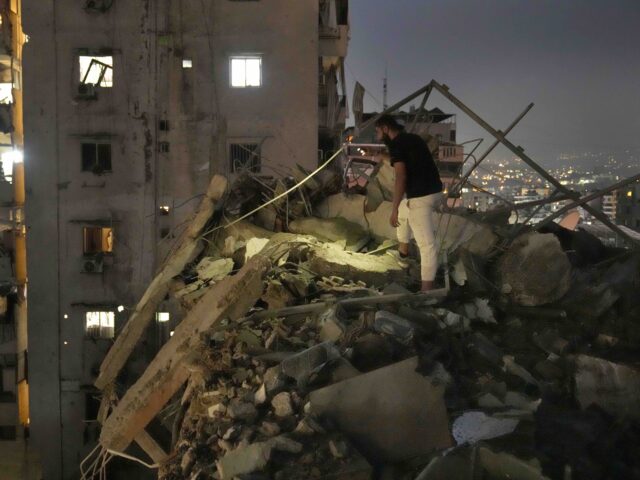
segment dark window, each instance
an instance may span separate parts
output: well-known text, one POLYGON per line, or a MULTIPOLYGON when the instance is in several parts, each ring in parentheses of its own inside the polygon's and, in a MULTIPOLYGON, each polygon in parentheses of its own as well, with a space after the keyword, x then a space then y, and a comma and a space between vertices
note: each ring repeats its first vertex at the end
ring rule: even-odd
POLYGON ((113 233, 112 228, 104 227, 83 227, 83 253, 86 255, 93 255, 101 253, 109 253, 113 252, 113 233))
POLYGON ((165 238, 169 236, 170 232, 170 228, 166 227, 164 227, 160 229, 160 236, 161 238, 165 238))
POLYGON ((93 421, 97 419, 100 406, 100 395, 99 391, 94 393, 85 393, 85 421, 93 421))
POLYGON ((159 130, 162 131, 169 131, 169 124, 168 120, 160 120, 159 123, 159 130))
POLYGON ((456 130, 451 130, 450 133, 450 142, 456 143, 456 130))
POLYGON ((254 172, 260 171, 260 150, 258 144, 231 144, 229 149, 230 169, 232 173, 241 172, 239 171, 248 170, 254 172))
POLYGON ((159 151, 163 153, 169 153, 170 151, 170 143, 168 142, 159 142, 159 151))
POLYGON ((111 172, 112 167, 111 162, 111 145, 103 143, 81 143, 82 171, 91 172, 98 175, 105 172, 111 172))
POLYGON ((12 441, 16 440, 16 426, 11 425, 9 426, 0 426, 0 440, 7 440, 12 441))

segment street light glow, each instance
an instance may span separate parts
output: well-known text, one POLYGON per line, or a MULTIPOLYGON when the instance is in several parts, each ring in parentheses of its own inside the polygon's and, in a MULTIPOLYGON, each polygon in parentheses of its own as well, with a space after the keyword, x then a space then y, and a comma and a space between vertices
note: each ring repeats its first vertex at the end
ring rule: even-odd
POLYGON ((1 158, 3 163, 8 162, 15 164, 23 163, 23 154, 21 151, 17 150, 12 150, 2 154, 1 158))

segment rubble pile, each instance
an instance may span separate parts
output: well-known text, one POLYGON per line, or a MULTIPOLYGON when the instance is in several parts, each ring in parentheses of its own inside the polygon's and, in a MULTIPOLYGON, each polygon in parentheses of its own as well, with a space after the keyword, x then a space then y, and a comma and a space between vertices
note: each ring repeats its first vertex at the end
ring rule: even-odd
MULTIPOLYGON (((292 184, 248 175, 238 180, 223 197, 227 182, 215 178, 192 227, 154 282, 161 294, 149 289, 135 312, 140 318, 156 299, 168 295, 183 307, 184 319, 141 377, 118 393, 119 402, 109 406, 102 420, 101 444, 110 451, 125 450, 168 403, 174 413, 164 420, 173 437, 165 441, 166 457, 158 459, 160 479, 450 479, 454 478, 567 479, 640 478, 640 413, 639 314, 640 257, 634 251, 608 248, 592 237, 555 226, 541 233, 525 226, 509 227, 503 215, 487 216, 464 211, 440 211, 437 221, 441 264, 436 290, 425 294, 412 293, 420 279, 416 260, 401 260, 393 253, 394 235, 388 224, 390 204, 384 195, 371 204, 366 195, 342 193, 337 175, 324 171, 295 192, 281 196, 292 184)), ((116 353, 102 367, 98 384, 111 385, 125 359, 114 360, 116 353)), ((118 353, 135 340, 128 337, 113 345, 118 353)))

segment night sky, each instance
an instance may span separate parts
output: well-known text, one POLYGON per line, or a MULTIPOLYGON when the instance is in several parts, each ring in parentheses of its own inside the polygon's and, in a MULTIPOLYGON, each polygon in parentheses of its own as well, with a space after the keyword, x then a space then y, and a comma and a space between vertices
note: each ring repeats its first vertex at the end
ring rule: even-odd
MULTIPOLYGON (((524 147, 529 155, 547 165, 554 164, 559 154, 594 151, 621 154, 626 150, 640 157, 640 0, 350 0, 351 38, 346 68, 350 103, 355 78, 359 80, 371 95, 365 95, 365 111, 381 110, 382 82, 386 65, 388 69, 390 105, 434 79, 450 86, 452 92, 497 128, 505 128, 532 101, 535 107, 509 136, 513 142, 524 147)), ((485 135, 471 121, 458 115, 459 142, 485 135)), ((457 111, 439 94, 433 93, 428 105, 452 112, 457 111)), ((496 150, 496 157, 511 156, 506 149, 496 150)))

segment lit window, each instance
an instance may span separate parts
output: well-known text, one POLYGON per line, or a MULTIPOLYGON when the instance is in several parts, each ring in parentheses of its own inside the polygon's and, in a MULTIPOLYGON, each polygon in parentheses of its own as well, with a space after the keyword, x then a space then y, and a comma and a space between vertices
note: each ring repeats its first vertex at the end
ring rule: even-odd
POLYGON ((115 324, 114 319, 115 317, 114 312, 108 311, 95 311, 91 312, 86 312, 86 330, 87 336, 94 338, 105 338, 109 339, 114 337, 114 328, 115 324))
POLYGON ((13 104, 13 92, 12 94, 13 84, 11 83, 0 83, 0 104, 13 104))
POLYGON ((85 84, 89 84, 107 88, 113 87, 113 56, 79 56, 80 83, 85 84))
POLYGON ((182 68, 185 69, 189 69, 193 67, 193 63, 191 59, 183 59, 182 62, 182 68))
POLYGON ((108 227, 83 227, 83 251, 85 255, 93 255, 103 253, 113 253, 113 229, 108 227))
POLYGON ((230 61, 231 81, 231 86, 237 88, 254 87, 258 87, 262 85, 261 64, 261 57, 252 56, 240 56, 236 57, 231 57, 230 61))
POLYGON ((631 198, 633 196, 633 192, 632 191, 628 191, 627 193, 627 197, 631 198))
POLYGON ((170 319, 170 313, 168 312, 157 312, 156 314, 156 318, 158 322, 163 323, 168 322, 170 319))
POLYGON ((168 205, 163 205, 159 207, 160 211, 160 215, 169 215, 170 211, 170 206, 168 205))

